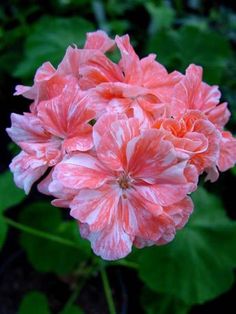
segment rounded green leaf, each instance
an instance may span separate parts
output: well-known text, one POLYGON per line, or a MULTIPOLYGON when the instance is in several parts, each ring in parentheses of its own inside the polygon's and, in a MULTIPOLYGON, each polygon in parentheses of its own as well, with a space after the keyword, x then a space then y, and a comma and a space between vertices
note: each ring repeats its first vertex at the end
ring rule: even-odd
POLYGON ((17 188, 14 182, 12 173, 10 171, 6 171, 0 175, 0 189, 1 193, 0 202, 0 213, 12 206, 13 206, 21 202, 25 197, 25 193, 21 190, 17 188))
POLYGON ((200 188, 194 194, 195 211, 186 227, 182 230, 177 232, 177 236, 173 242, 167 245, 160 247, 152 247, 144 250, 140 255, 140 270, 139 275, 148 287, 159 293, 166 293, 182 300, 188 304, 202 303, 215 297, 228 290, 234 281, 233 268, 236 264, 236 252, 235 248, 236 238, 236 223, 230 220, 226 215, 218 198, 200 188))
POLYGON ((45 295, 39 292, 33 291, 35 292, 31 292, 25 295, 20 305, 19 312, 17 313, 22 314, 48 314, 52 313, 50 312, 47 299, 45 295))
POLYGON ((69 273, 82 261, 86 260, 90 255, 91 251, 88 242, 81 239, 76 221, 63 221, 61 215, 60 209, 54 207, 47 203, 40 202, 42 203, 35 203, 23 209, 19 219, 21 223, 37 230, 45 231, 45 238, 38 237, 24 232, 21 235, 20 239, 22 247, 25 249, 29 260, 32 265, 37 271, 44 272, 53 272, 60 275, 69 273), (76 246, 74 247, 68 246, 58 242, 46 237, 48 235, 54 235, 62 239, 70 240, 76 246))
POLYGON ((59 313, 62 314, 83 314, 84 312, 76 305, 71 305, 69 308, 65 309, 61 312, 59 313))

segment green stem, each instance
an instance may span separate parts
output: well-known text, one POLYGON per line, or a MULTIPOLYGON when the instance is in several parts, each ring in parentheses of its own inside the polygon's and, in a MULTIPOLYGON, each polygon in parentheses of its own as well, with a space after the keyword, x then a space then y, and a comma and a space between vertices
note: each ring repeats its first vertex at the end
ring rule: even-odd
POLYGON ((116 261, 109 263, 108 267, 109 266, 122 266, 130 268, 137 270, 139 267, 139 265, 137 263, 125 260, 120 260, 116 261))
POLYGON ((63 313, 64 312, 68 311, 71 307, 76 301, 83 287, 88 279, 94 271, 95 269, 94 265, 93 265, 86 270, 84 270, 82 279, 81 277, 79 281, 79 282, 75 288, 73 292, 67 301, 63 309, 63 313))
POLYGON ((35 236, 39 237, 55 242, 68 246, 78 249, 80 248, 74 242, 69 240, 40 230, 31 228, 31 227, 25 225, 17 222, 5 216, 3 216, 2 219, 9 225, 24 232, 28 233, 35 236))
POLYGON ((112 294, 108 279, 106 271, 104 267, 101 267, 100 271, 103 285, 106 298, 110 314, 116 314, 116 312, 112 296, 112 294))

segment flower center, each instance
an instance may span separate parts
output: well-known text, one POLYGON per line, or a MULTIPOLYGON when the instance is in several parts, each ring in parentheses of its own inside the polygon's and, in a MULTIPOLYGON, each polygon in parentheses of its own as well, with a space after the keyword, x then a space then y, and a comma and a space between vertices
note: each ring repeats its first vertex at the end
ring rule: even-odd
POLYGON ((125 174, 123 174, 119 177, 118 182, 118 183, 121 188, 122 189, 124 190, 129 188, 130 186, 130 178, 125 174))

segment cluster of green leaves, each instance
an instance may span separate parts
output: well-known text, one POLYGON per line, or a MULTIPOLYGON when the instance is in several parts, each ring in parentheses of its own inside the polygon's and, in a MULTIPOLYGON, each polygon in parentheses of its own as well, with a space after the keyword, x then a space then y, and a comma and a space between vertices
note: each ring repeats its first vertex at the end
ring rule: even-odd
MULTIPOLYGON (((236 105, 232 103, 235 98, 236 82, 234 78, 236 56, 231 44, 236 42, 236 15, 228 9, 211 10, 209 19, 198 13, 203 8, 190 7, 197 14, 185 14, 181 1, 175 1, 175 6, 166 5, 164 1, 154 1, 129 0, 122 2, 115 0, 104 1, 74 0, 49 0, 47 10, 32 3, 25 8, 16 0, 11 6, 11 15, 7 14, 5 8, 0 8, 0 55, 1 79, 6 74, 16 78, 21 82, 31 82, 36 69, 44 62, 50 60, 55 67, 61 59, 67 46, 71 44, 82 46, 84 41, 86 32, 101 28, 112 34, 129 32, 133 34, 132 41, 137 44, 142 38, 142 47, 136 45, 141 55, 156 51, 158 60, 170 70, 184 71, 191 62, 204 66, 204 77, 207 82, 213 84, 220 84, 224 96, 231 101, 231 109, 233 114, 232 127, 236 127, 236 105), (145 12, 147 19, 147 27, 143 29, 139 24, 139 19, 132 18, 138 11, 145 12)), ((192 306, 215 298, 230 288, 234 280, 233 270, 236 266, 236 253, 234 248, 236 239, 236 224, 227 217, 220 198, 210 194, 201 188, 193 196, 195 204, 195 211, 186 227, 178 233, 174 242, 162 247, 154 247, 138 250, 117 264, 135 268, 140 279, 144 284, 142 299, 144 311, 149 314, 188 313, 192 306)), ((7 210, 23 201, 24 193, 15 187, 11 174, 8 171, 0 175, 1 200, 0 205, 0 249, 4 244, 9 226, 20 229, 20 244, 26 253, 28 260, 38 272, 49 272, 59 276, 70 274, 80 281, 84 281, 90 274, 89 268, 98 269, 99 259, 92 254, 88 242, 79 237, 77 222, 63 219, 62 210, 51 206, 45 201, 23 205, 17 223, 7 217, 7 210)), ((35 291, 26 295, 20 306, 19 314, 35 313, 46 314, 51 313, 49 301, 41 292, 35 291)), ((67 304, 60 314, 78 314, 82 312, 75 304, 67 304)), ((115 263, 104 263, 105 267, 109 267, 115 263)), ((233 168, 232 174, 236 174, 233 168)))

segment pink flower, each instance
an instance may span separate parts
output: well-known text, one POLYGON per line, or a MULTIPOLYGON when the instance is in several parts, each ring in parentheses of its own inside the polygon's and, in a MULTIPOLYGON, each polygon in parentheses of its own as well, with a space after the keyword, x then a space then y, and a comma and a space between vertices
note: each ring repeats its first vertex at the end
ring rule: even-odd
POLYGON ((167 118, 158 119, 152 127, 155 128, 167 131, 165 138, 172 142, 176 149, 178 151, 182 154, 187 154, 189 157, 189 163, 195 165, 200 175, 204 171, 209 171, 212 167, 216 167, 218 161, 220 148, 221 134, 213 124, 207 119, 205 115, 198 110, 187 110, 181 119, 167 118))
POLYGON ((30 86, 17 85, 15 95, 22 95, 30 99, 34 100, 34 107, 42 100, 49 100, 60 95, 66 85, 73 78, 79 81, 81 69, 86 62, 97 54, 100 56, 107 51, 113 48, 114 44, 114 41, 108 37, 106 33, 102 31, 97 31, 92 33, 87 33, 87 40, 83 49, 68 47, 65 55, 61 63, 59 64, 58 69, 55 69, 50 62, 45 62, 36 72, 34 80, 34 84, 31 88, 30 86))
POLYGON ((222 139, 220 147, 220 154, 218 162, 218 166, 220 171, 225 171, 231 168, 235 165, 236 161, 236 140, 232 135, 231 133, 227 131, 223 131, 222 134, 222 139))
POLYGON ((32 185, 39 177, 39 173, 43 174, 47 168, 53 166, 60 161, 65 153, 73 151, 87 151, 92 148, 93 144, 92 135, 92 127, 88 123, 94 116, 94 112, 87 108, 87 97, 80 91, 78 86, 71 81, 59 96, 47 101, 41 101, 38 105, 37 114, 25 113, 24 115, 12 114, 11 118, 12 122, 12 126, 7 131, 12 140, 18 144, 24 152, 14 158, 10 166, 14 174, 14 178, 17 185, 25 188, 26 193, 28 193, 32 185), (29 178, 31 174, 32 178, 29 178))
POLYGON ((118 36, 113 40, 103 31, 88 33, 84 48, 68 47, 64 57, 56 69, 47 61, 36 72, 33 87, 17 85, 15 95, 22 95, 32 100, 29 113, 11 115, 12 125, 7 131, 12 140, 18 144, 22 150, 20 154, 14 158, 10 166, 16 185, 29 192, 33 183, 37 181, 48 171, 47 175, 38 185, 38 189, 41 193, 55 197, 51 204, 56 206, 70 208, 70 213, 78 222, 82 236, 90 241, 95 253, 105 259, 112 260, 124 257, 131 251, 133 245, 139 248, 152 245, 160 245, 170 242, 175 236, 176 230, 183 228, 193 209, 193 203, 188 195, 196 189, 199 175, 206 171, 208 180, 215 181, 219 175, 218 170, 225 171, 236 163, 236 140, 229 131, 223 131, 230 115, 226 102, 220 104, 220 92, 217 86, 210 86, 202 81, 202 67, 191 64, 184 75, 176 71, 170 73, 159 63, 155 60, 156 56, 152 54, 140 59, 132 46, 128 35, 118 36), (111 61, 106 53, 114 49, 118 49, 121 57, 118 63, 111 61))
MULTIPOLYGON (((166 109, 164 105, 159 98, 159 94, 166 93, 170 93, 174 86, 183 76, 176 72, 169 74, 163 66, 155 60, 156 55, 152 54, 140 60, 130 43, 129 36, 127 35, 121 37, 116 36, 115 41, 121 54, 121 58, 118 64, 118 68, 113 66, 109 70, 109 76, 108 72, 103 83, 100 79, 100 84, 96 84, 96 88, 91 91, 91 95, 94 106, 94 110, 96 110, 99 116, 105 112, 115 113, 124 113, 130 117, 137 117, 143 126, 148 128, 154 122, 156 118, 160 117, 166 109)), ((90 77, 96 77, 95 69, 92 65, 90 68, 90 77)))
POLYGON ((168 100, 171 104, 171 113, 174 117, 178 117, 183 115, 187 109, 199 110, 205 114, 211 122, 217 126, 222 128, 227 122, 229 118, 230 114, 226 103, 219 104, 221 94, 217 86, 210 86, 202 81, 202 67, 192 64, 187 68, 186 73, 178 83, 174 86, 173 92, 168 100))
POLYGON ((148 130, 140 132, 139 122, 134 117, 130 119, 112 114, 107 114, 100 118, 94 128, 94 140, 97 156, 93 156, 86 153, 76 153, 65 159, 56 166, 52 176, 55 181, 60 183, 66 188, 79 190, 70 204, 71 215, 87 227, 87 233, 82 233, 91 241, 94 252, 106 259, 111 260, 124 257, 130 252, 133 242, 137 237, 157 243, 163 238, 167 240, 170 232, 170 224, 172 227, 170 241, 173 237, 177 226, 185 222, 191 211, 187 205, 186 214, 184 206, 178 216, 185 217, 178 219, 171 212, 171 206, 184 200, 187 194, 195 188, 196 182, 190 182, 187 178, 187 160, 179 159, 173 146, 170 142, 163 139, 164 135, 160 130, 148 130))

